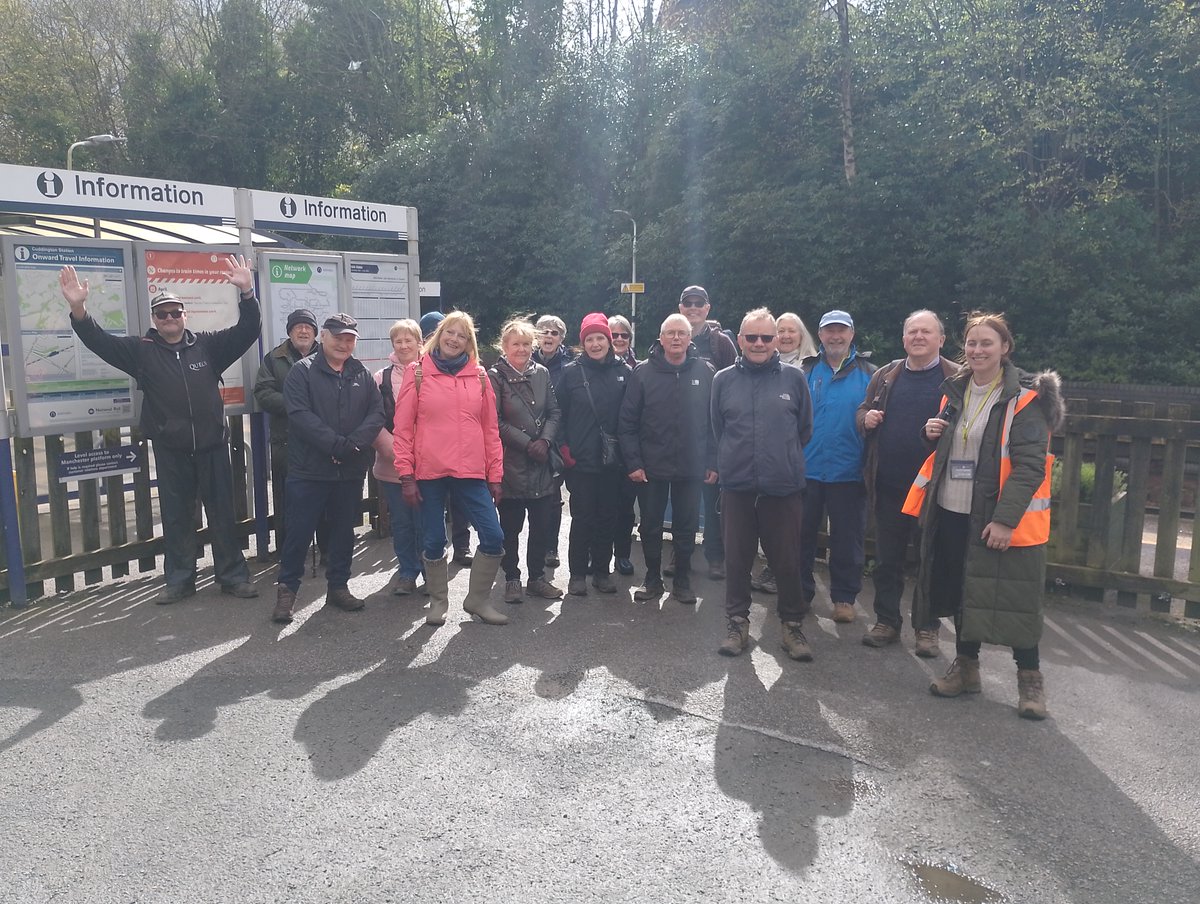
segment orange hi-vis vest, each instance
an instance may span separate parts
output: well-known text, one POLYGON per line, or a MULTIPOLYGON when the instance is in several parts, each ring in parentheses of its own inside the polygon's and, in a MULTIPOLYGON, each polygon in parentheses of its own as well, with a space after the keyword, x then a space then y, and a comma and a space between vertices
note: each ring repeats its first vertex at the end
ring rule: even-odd
MULTIPOLYGON (((1051 515, 1051 470, 1055 457, 1047 452, 1045 459, 1045 472, 1044 477, 1014 531, 1010 542, 1010 546, 1031 546, 1045 544, 1049 539, 1051 515)), ((1002 429, 1001 454, 999 482, 1001 494, 1012 469, 1009 441, 1010 429, 1016 414, 1037 398, 1037 392, 1023 388, 1007 404, 1002 429)), ((928 456, 914 481, 906 498, 902 511, 910 516, 919 517, 923 508, 926 491, 933 477, 935 452, 928 456)), ((941 407, 945 406, 947 399, 943 395, 941 407)))

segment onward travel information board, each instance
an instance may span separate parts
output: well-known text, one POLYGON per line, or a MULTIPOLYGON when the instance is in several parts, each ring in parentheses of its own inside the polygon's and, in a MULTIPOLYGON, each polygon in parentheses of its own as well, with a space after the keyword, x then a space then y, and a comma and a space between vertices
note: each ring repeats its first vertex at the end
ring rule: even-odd
POLYGON ((59 288, 59 270, 70 264, 89 285, 88 311, 104 330, 117 335, 129 335, 130 325, 129 302, 133 292, 130 277, 131 247, 123 243, 74 241, 70 244, 52 244, 8 237, 3 242, 9 353, 20 434, 26 436, 123 425, 133 422, 136 415, 131 377, 104 362, 82 344, 71 328, 68 305, 59 288))

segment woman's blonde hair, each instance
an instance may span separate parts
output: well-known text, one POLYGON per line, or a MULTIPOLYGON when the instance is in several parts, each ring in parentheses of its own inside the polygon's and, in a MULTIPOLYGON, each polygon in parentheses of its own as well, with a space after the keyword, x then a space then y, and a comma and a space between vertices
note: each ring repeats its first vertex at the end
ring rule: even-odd
POLYGON ((467 334, 467 352, 470 362, 476 364, 478 363, 478 349, 475 329, 473 321, 468 313, 461 311, 452 311, 438 325, 436 329, 426 342, 422 350, 424 354, 431 354, 439 345, 441 335, 443 331, 452 326, 464 329, 467 334))
POLYGON ((533 324, 525 317, 514 317, 505 322, 501 328, 496 344, 496 348, 503 353, 505 340, 511 335, 515 334, 528 340, 532 343, 536 343, 536 331, 533 324))
POLYGON ((419 344, 423 338, 419 324, 415 320, 409 319, 402 319, 395 322, 389 329, 389 339, 393 341, 400 332, 407 332, 413 335, 419 344))

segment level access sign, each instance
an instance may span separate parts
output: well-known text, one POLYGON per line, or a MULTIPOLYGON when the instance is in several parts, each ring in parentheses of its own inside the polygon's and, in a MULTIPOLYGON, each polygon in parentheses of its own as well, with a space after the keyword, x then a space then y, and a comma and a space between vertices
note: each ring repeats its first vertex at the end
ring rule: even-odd
POLYGON ((93 449, 61 454, 59 458, 59 482, 64 483, 68 482, 106 477, 140 471, 138 450, 131 446, 118 446, 120 447, 93 449))

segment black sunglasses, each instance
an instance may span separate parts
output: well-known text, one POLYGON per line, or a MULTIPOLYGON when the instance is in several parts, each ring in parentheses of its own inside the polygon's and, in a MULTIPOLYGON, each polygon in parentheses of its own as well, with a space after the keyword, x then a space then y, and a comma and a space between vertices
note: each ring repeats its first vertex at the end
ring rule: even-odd
POLYGON ((708 304, 708 302, 698 298, 693 297, 684 300, 680 302, 681 306, 686 307, 695 307, 697 308, 702 307, 708 304))
POLYGON ((540 331, 542 335, 547 335, 557 337, 560 335, 560 331, 556 329, 544 329, 540 331))
POLYGON ((166 311, 156 310, 152 313, 155 318, 160 320, 173 319, 179 319, 183 316, 184 312, 183 310, 170 310, 166 311))
POLYGON ((632 334, 624 332, 612 332, 612 337, 615 339, 630 339, 632 334))
POLYGON ((775 334, 744 334, 743 337, 746 342, 750 344, 762 343, 763 344, 768 344, 777 338, 775 334))

